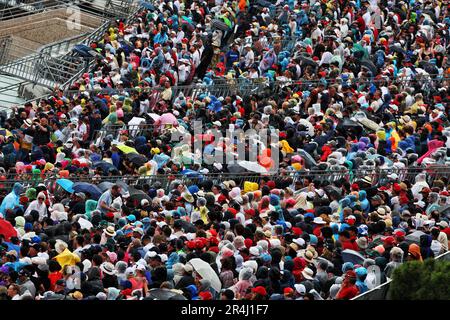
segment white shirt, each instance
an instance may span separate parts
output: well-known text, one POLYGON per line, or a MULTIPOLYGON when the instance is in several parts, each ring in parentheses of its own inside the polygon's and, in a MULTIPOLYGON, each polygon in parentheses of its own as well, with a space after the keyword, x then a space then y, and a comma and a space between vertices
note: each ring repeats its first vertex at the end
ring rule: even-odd
POLYGON ((193 53, 192 57, 195 68, 197 68, 200 63, 200 54, 199 50, 197 50, 193 53))
POLYGON ((435 257, 439 255, 442 249, 442 245, 439 241, 435 240, 432 240, 431 247, 430 247, 433 252, 435 257))
POLYGON ((245 66, 248 67, 252 64, 254 63, 254 54, 253 50, 249 50, 245 56, 245 66))
POLYGON ((24 216, 26 216, 30 215, 31 211, 34 210, 38 211, 39 215, 39 221, 42 221, 45 216, 46 216, 47 208, 45 203, 43 201, 42 205, 40 205, 38 200, 36 199, 31 202, 24 214, 24 216))

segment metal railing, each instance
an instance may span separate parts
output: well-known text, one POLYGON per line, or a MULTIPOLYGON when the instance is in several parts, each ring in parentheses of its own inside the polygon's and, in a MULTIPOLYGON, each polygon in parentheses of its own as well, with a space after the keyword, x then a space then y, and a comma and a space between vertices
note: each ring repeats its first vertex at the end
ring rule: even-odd
MULTIPOLYGON (((314 170, 308 171, 280 171, 276 174, 257 174, 250 172, 228 173, 189 174, 157 175, 142 176, 138 175, 108 175, 100 176, 71 174, 69 179, 73 181, 83 181, 93 183, 100 183, 106 181, 111 182, 122 181, 133 186, 141 186, 145 184, 153 185, 157 182, 161 184, 161 188, 167 190, 172 182, 176 180, 188 186, 200 183, 201 181, 210 180, 216 184, 220 184, 227 180, 231 180, 235 181, 236 185, 242 188, 246 181, 261 184, 262 180, 268 178, 275 181, 280 181, 285 179, 289 179, 289 184, 294 186, 297 182, 301 182, 307 177, 313 180, 333 182, 343 179, 352 183, 360 180, 364 177, 371 177, 373 186, 383 184, 388 174, 395 172, 400 177, 398 181, 409 181, 413 183, 416 176, 420 171, 426 173, 428 183, 432 185, 435 179, 445 177, 450 178, 450 167, 440 166, 442 167, 426 168, 384 169, 369 172, 365 170, 355 170, 351 175, 347 170, 337 171, 314 170)), ((30 173, 20 175, 4 174, 5 180, 0 180, 0 186, 6 189, 10 190, 17 181, 27 187, 35 186, 40 183, 51 185, 59 178, 55 176, 34 176, 30 173)))
POLYGON ((0 64, 5 63, 3 62, 7 61, 9 55, 9 51, 12 43, 12 37, 10 36, 4 36, 0 38, 0 64))
MULTIPOLYGON (((390 285, 392 282, 391 278, 389 280, 382 284, 362 294, 357 296, 350 300, 389 300, 391 299, 389 293, 390 285)), ((450 261, 450 251, 446 251, 448 252, 442 254, 435 258, 433 259, 437 260, 450 261)))
POLYGON ((64 88, 80 77, 82 73, 86 72, 94 61, 85 59, 69 51, 77 44, 88 44, 92 42, 101 40, 110 25, 110 21, 106 21, 91 33, 87 33, 57 42, 46 45, 40 48, 38 52, 29 55, 18 60, 8 62, 0 65, 0 72, 52 89, 56 86, 64 88))
POLYGON ((1 7, 0 12, 0 21, 10 20, 26 16, 32 14, 41 13, 50 10, 67 7, 66 5, 60 1, 56 0, 12 0, 1 0, 0 3, 1 7))

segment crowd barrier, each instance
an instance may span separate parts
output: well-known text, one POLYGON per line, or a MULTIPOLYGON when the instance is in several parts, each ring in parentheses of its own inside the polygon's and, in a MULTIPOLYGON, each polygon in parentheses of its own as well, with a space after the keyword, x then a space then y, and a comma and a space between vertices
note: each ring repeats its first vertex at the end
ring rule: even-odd
MULTIPOLYGON (((391 279, 386 282, 362 294, 357 296, 350 300, 391 300, 389 293, 390 283, 391 285, 392 281, 391 279)), ((435 260, 441 260, 450 261, 450 251, 447 252, 435 258, 435 260)))
MULTIPOLYGON (((121 181, 131 186, 141 187, 145 184, 153 185, 158 182, 164 190, 169 191, 171 185, 175 180, 188 186, 198 184, 205 180, 210 180, 215 184, 220 184, 226 181, 231 180, 235 181, 237 186, 243 188, 245 181, 261 184, 262 179, 269 179, 277 181, 288 181, 288 185, 295 185, 297 181, 303 182, 304 178, 311 178, 318 181, 327 181, 331 182, 344 179, 352 183, 360 180, 363 178, 371 178, 373 186, 385 182, 388 175, 394 172, 399 176, 399 181, 408 181, 414 184, 415 177, 422 172, 426 173, 427 181, 431 186, 436 179, 450 179, 450 168, 446 167, 437 167, 433 168, 412 168, 397 170, 355 170, 351 174, 347 171, 326 171, 322 170, 306 171, 280 171, 275 174, 257 174, 250 172, 196 174, 152 175, 146 176, 132 175, 116 176, 112 175, 106 176, 91 176, 87 175, 81 176, 73 175, 68 178, 74 182, 86 182, 97 184, 104 182, 114 182, 121 181)), ((34 176, 31 174, 22 174, 21 176, 3 175, 4 180, 0 180, 0 188, 11 190, 14 183, 18 182, 23 184, 27 188, 34 187, 41 183, 49 187, 53 185, 59 177, 53 176, 34 176)))

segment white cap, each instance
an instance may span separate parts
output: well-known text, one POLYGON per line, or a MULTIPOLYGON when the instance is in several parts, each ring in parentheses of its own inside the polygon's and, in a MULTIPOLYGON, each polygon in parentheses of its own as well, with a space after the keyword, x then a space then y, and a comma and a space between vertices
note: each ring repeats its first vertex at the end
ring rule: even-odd
POLYGON ((145 254, 144 259, 152 258, 158 255, 157 254, 155 251, 149 251, 145 254))
POLYGON ((297 293, 301 295, 305 295, 306 293, 306 287, 302 284, 295 284, 294 286, 297 293))
POLYGON ((297 238, 292 241, 301 247, 303 247, 306 243, 304 239, 302 238, 297 238))

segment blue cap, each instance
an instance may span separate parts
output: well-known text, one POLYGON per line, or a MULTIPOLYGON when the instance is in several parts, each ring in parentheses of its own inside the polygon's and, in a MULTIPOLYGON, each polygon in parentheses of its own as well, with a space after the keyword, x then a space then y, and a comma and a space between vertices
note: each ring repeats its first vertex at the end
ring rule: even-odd
POLYGON ((314 217, 315 217, 313 213, 308 212, 308 214, 307 212, 304 216, 304 218, 310 218, 314 219, 314 217))
POLYGON ((146 224, 150 224, 151 220, 149 217, 146 217, 142 219, 142 221, 141 219, 142 223, 146 224))
POLYGON ((200 190, 198 186, 196 185, 191 185, 193 186, 189 186, 188 189, 191 194, 195 194, 196 193, 200 190))
POLYGON ((354 270, 356 274, 358 277, 362 277, 366 275, 367 275, 367 271, 366 268, 362 267, 360 267, 354 270))
POLYGON ((310 238, 309 242, 310 242, 311 245, 317 245, 318 241, 317 235, 316 237, 314 234, 309 234, 310 238))
POLYGON ((342 266, 342 272, 345 273, 346 271, 353 270, 354 268, 354 264, 351 262, 345 262, 342 266))
POLYGON ((127 216, 127 220, 131 222, 137 221, 136 220, 136 219, 135 215, 131 214, 127 216))

